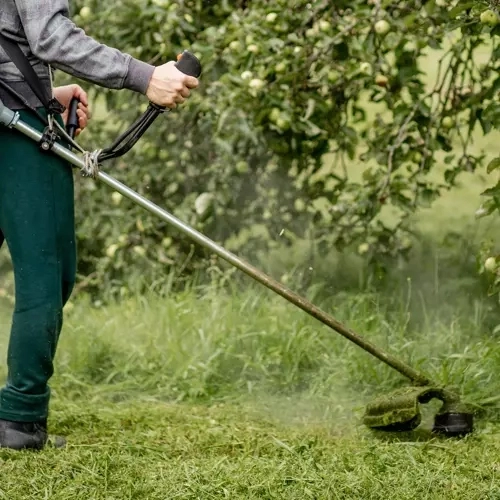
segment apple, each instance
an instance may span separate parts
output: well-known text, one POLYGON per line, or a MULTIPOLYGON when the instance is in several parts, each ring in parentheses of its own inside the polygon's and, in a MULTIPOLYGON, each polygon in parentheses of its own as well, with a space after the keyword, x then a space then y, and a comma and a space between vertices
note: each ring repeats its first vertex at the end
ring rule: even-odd
POLYGON ((252 72, 247 70, 247 71, 242 72, 241 77, 244 80, 250 80, 252 78, 253 74, 252 72))
POLYGON ((106 254, 109 258, 113 258, 118 248, 118 245, 116 244, 111 244, 106 250, 106 254))
POLYGON ((281 62, 277 64, 276 65, 274 69, 275 69, 276 73, 281 73, 285 72, 287 67, 286 64, 287 63, 281 62))
POLYGON ((232 51, 237 52, 241 50, 242 46, 239 40, 234 40, 230 42, 229 47, 232 51))
POLYGON ((499 18, 497 14, 492 10, 491 9, 487 9, 481 13, 480 18, 481 23, 490 26, 495 26, 499 23, 499 18))
POLYGON ((375 83, 379 86, 383 87, 387 87, 388 83, 388 79, 385 75, 379 74, 377 74, 375 78, 375 83))
POLYGON ((441 123, 442 125, 445 129, 450 129, 454 126, 454 122, 452 118, 448 116, 446 117, 444 117, 441 123))
POLYGON ((371 70, 371 64, 367 62, 362 62, 360 66, 360 70, 361 72, 366 74, 370 72, 371 70))
POLYGON ((112 200, 115 205, 119 205, 123 197, 121 193, 117 192, 113 192, 111 196, 112 198, 112 200))
POLYGON ((83 6, 85 7, 82 7, 79 13, 79 14, 82 19, 86 19, 90 18, 92 14, 92 10, 87 6, 83 6))
POLYGON ((133 251, 138 255, 141 256, 145 256, 146 252, 145 248, 137 245, 133 247, 133 251))
POLYGON ((375 32, 380 35, 385 35, 389 32, 391 27, 388 21, 382 19, 376 22, 374 28, 375 28, 375 32))
POLYGON ((487 258, 484 264, 485 269, 490 272, 495 272, 498 266, 497 265, 496 259, 494 257, 491 257, 487 258))
POLYGON ((363 243, 358 246, 358 253, 361 255, 366 254, 369 250, 370 247, 368 243, 363 243))
POLYGON ((338 72, 334 70, 330 70, 328 73, 327 77, 329 82, 334 83, 338 82, 340 76, 338 72))
POLYGON ((278 16, 279 15, 275 12, 270 12, 272 13, 268 13, 266 17, 266 22, 270 23, 274 23, 276 20, 278 16))
POLYGON ((296 199, 294 203, 294 206, 297 212, 303 212, 306 208, 306 203, 301 199, 296 199))
POLYGON ((254 79, 250 80, 249 84, 250 88, 259 90, 263 88, 265 86, 265 82, 263 80, 256 78, 258 79, 254 79))
POLYGON ((197 214, 201 217, 205 217, 207 215, 212 211, 213 207, 214 199, 214 194, 205 192, 200 194, 195 201, 195 210, 197 214))
POLYGON ((284 130, 288 130, 290 127, 290 120, 283 116, 281 116, 276 120, 276 124, 279 129, 284 130))
POLYGON ((272 109, 269 115, 269 118, 271 122, 276 123, 278 119, 279 119, 281 115, 281 111, 280 109, 275 107, 275 108, 272 109))
POLYGON ((236 171, 243 174, 248 172, 249 170, 249 166, 247 162, 242 160, 243 161, 239 161, 236 165, 236 171))
POLYGON ((260 49, 259 49, 258 45, 254 44, 250 44, 247 48, 248 52, 254 53, 254 54, 258 53, 260 49))
POLYGON ((330 31, 331 27, 331 23, 325 20, 320 20, 319 23, 319 28, 322 32, 326 32, 330 31))

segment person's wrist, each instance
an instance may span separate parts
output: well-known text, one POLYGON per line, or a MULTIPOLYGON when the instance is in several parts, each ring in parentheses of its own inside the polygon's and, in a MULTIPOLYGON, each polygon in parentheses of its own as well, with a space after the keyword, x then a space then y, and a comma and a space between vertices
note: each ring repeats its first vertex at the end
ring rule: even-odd
POLYGON ((136 59, 131 58, 127 75, 124 81, 124 88, 146 95, 149 88, 151 79, 156 68, 152 65, 136 59))

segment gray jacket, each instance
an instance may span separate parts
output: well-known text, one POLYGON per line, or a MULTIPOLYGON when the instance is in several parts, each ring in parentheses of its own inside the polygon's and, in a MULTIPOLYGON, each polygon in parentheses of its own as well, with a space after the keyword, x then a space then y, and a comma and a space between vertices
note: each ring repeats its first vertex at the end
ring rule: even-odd
MULTIPOLYGON (((48 65, 79 78, 107 88, 118 89, 127 88, 145 95, 154 67, 119 51, 99 43, 88 36, 69 19, 69 8, 67 0, 0 0, 0 33, 19 44, 46 87, 50 89, 50 78, 48 65)), ((0 47, 0 80, 7 83, 26 98, 32 107, 42 105, 34 95, 13 63, 9 59, 0 47)), ((17 100, 0 85, 0 98, 9 108, 18 109, 22 107, 17 100)))

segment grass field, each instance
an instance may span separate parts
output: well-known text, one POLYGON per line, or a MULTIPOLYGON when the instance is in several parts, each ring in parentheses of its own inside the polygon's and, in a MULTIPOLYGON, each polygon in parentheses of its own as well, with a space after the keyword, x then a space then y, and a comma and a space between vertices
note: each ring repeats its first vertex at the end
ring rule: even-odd
MULTIPOLYGON (((460 281, 447 280, 439 290, 414 304, 407 290, 379 297, 369 293, 338 294, 328 299, 318 292, 317 301, 350 325, 445 383, 455 385, 478 414, 476 432, 463 440, 447 440, 432 436, 429 431, 437 404, 424 405, 424 422, 417 432, 394 436, 374 434, 359 424, 364 404, 375 396, 404 383, 403 379, 284 301, 252 286, 232 295, 212 289, 192 290, 180 295, 152 296, 96 310, 81 302, 68 311, 53 384, 52 431, 67 435, 70 444, 65 451, 47 450, 33 458, 32 454, 0 451, 2 475, 0 498, 106 499, 305 498, 328 499, 381 499, 387 497, 405 499, 495 499, 500 493, 500 426, 497 419, 499 400, 495 381, 500 361, 498 342, 487 326, 491 313, 479 294, 474 300, 460 281), (435 305, 436 298, 448 296, 449 307, 442 310, 435 305), (448 285, 459 291, 452 296, 445 291, 448 285)), ((1 328, 2 352, 5 346, 9 308, 3 308, 1 328)))
MULTIPOLYGON (((492 181, 480 175, 463 175, 461 187, 445 195, 434 207, 420 213, 417 220, 427 237, 406 264, 398 263, 384 284, 367 283, 363 264, 354 258, 334 256, 316 267, 316 285, 307 291, 307 296, 353 328, 441 382, 454 386, 476 412, 476 432, 462 440, 447 440, 431 435, 432 416, 439 406, 433 402, 423 408, 425 420, 417 432, 396 435, 374 434, 360 424, 363 406, 372 398, 407 383, 403 378, 283 300, 247 281, 231 290, 194 287, 182 293, 145 296, 97 309, 78 296, 68 308, 53 381, 52 431, 68 436, 69 445, 64 451, 49 450, 36 454, 0 451, 0 499, 116 500, 215 499, 452 499, 483 500, 500 498, 500 401, 497 378, 500 368, 497 326, 500 322, 497 302, 486 295, 486 284, 476 275, 475 246, 482 236, 499 228, 497 221, 473 221, 481 190, 492 181), (445 244, 443 240, 450 228, 463 236, 445 244)), ((0 299, 0 355, 5 356, 12 304, 0 299)), ((484 140, 478 136, 477 147, 496 155, 496 134, 484 140)), ((0 362, 0 380, 5 376, 5 366, 0 362)), ((280 265, 294 264, 292 255, 280 265)))

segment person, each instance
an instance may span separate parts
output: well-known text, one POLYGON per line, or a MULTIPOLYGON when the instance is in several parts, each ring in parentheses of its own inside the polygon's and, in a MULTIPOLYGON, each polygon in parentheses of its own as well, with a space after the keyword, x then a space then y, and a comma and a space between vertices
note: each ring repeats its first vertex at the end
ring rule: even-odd
MULTIPOLYGON (((0 392, 0 447, 14 449, 42 449, 49 444, 48 421, 50 394, 49 382, 54 370, 53 362, 63 322, 63 308, 72 293, 76 274, 76 261, 73 176, 71 166, 54 154, 41 151, 36 143, 18 132, 4 127, 0 132, 0 246, 5 238, 12 260, 15 283, 15 302, 7 355, 7 380, 0 392)), ((100 43, 89 36, 70 19, 68 0, 2 0, 2 11, 0 15, 0 33, 20 46, 44 86, 66 108, 74 96, 81 100, 78 109, 79 133, 87 127, 91 116, 87 93, 77 84, 51 89, 52 68, 97 85, 112 89, 127 89, 146 96, 152 103, 172 109, 183 103, 199 84, 198 79, 184 74, 177 69, 173 60, 158 66, 150 65, 116 49, 100 43)), ((0 48, 0 98, 7 107, 19 111, 21 119, 40 130, 45 127, 26 105, 44 113, 43 107, 5 51, 0 48), (22 96, 24 102, 14 92, 22 96)), ((65 438, 54 441, 55 446, 64 446, 65 438)), ((61 125, 67 118, 67 113, 59 117, 61 125)))

